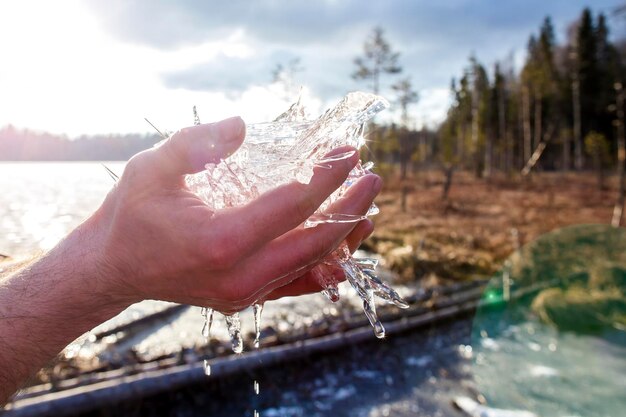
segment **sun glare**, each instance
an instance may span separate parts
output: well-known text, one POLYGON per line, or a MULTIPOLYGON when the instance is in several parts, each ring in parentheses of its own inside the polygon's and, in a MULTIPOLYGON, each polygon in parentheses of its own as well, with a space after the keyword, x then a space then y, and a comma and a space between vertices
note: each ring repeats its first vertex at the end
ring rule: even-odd
POLYGON ((224 56, 231 57, 251 57, 255 50, 245 42, 245 32, 236 28, 229 37, 173 50, 161 50, 120 41, 102 30, 98 18, 79 1, 50 2, 44 1, 25 1, 0 4, 0 52, 4 62, 0 69, 0 126, 11 124, 21 128, 29 128, 74 136, 85 133, 148 132, 152 130, 142 119, 147 117, 165 129, 175 130, 192 122, 191 107, 197 104, 204 122, 239 114, 248 120, 261 121, 274 116, 284 109, 284 102, 277 100, 270 86, 253 87, 238 97, 228 97, 224 94, 166 88, 160 78, 164 72, 181 69, 224 56))

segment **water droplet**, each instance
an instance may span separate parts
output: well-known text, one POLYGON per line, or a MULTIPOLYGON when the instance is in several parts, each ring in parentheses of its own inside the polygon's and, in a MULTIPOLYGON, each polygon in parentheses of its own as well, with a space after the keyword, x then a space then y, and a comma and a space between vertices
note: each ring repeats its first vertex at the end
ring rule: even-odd
POLYGON ((213 320, 213 313, 214 313, 213 309, 207 308, 203 308, 202 311, 202 315, 203 315, 205 319, 204 324, 202 330, 202 335, 205 339, 206 342, 208 342, 210 338, 210 334, 213 320))
POLYGON ((227 326, 228 331, 231 341, 232 348, 233 352, 238 354, 243 352, 243 344, 241 330, 241 325, 240 320, 239 313, 235 313, 231 315, 224 315, 227 326))
POLYGON ((210 376, 211 374, 211 367, 208 360, 205 359, 203 363, 205 375, 210 376))
POLYGON ((261 321, 261 316, 263 309, 263 303, 256 303, 253 305, 254 321, 255 331, 254 348, 258 348, 260 343, 261 321))
POLYGON ((256 410, 254 410, 254 417, 260 417, 260 413, 256 410))
POLYGON ((375 258, 354 258, 354 262, 361 268, 375 270, 379 263, 379 260, 375 258))
POLYGON ((259 395, 260 387, 258 381, 255 380, 253 385, 254 391, 256 395, 259 395))
POLYGON ((323 289, 322 293, 332 302, 337 302, 340 298, 338 287, 337 279, 334 275, 333 271, 332 266, 326 265, 322 263, 313 268, 311 271, 317 281, 323 289))
POLYGON ((375 336, 380 339, 381 339, 385 337, 385 331, 384 327, 380 321, 377 321, 374 325, 373 324, 375 336))
POLYGON ((334 283, 326 286, 326 287, 322 292, 331 302, 335 303, 335 302, 339 301, 340 297, 339 290, 336 283, 335 285, 334 283))
POLYGON ((372 203, 365 216, 365 217, 372 216, 379 214, 380 210, 374 203, 372 203))

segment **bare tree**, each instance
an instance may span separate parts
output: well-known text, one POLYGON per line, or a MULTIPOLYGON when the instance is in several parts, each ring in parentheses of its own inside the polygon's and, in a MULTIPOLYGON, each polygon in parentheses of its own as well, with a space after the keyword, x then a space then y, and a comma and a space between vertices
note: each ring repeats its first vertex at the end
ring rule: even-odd
MULTIPOLYGON (((580 81, 577 66, 572 74, 572 95, 573 117, 574 121, 573 126, 575 156, 574 162, 576 170, 581 170, 583 165, 582 144, 581 117, 580 81)), ((571 55, 572 58, 576 63, 577 59, 577 54, 574 50, 571 55)))
POLYGON ((408 110, 410 105, 418 101, 418 93, 413 88, 410 78, 405 78, 392 85, 392 89, 396 92, 397 96, 396 100, 401 110, 401 122, 403 129, 399 136, 399 155, 401 170, 401 178, 402 180, 406 179, 407 173, 407 169, 413 150, 414 135, 411 135, 408 131, 409 119, 408 110))
POLYGON ((384 36, 384 30, 377 26, 364 44, 364 55, 356 58, 355 57, 354 62, 357 67, 356 71, 352 74, 352 78, 356 80, 367 80, 371 81, 372 91, 377 95, 380 90, 380 78, 382 74, 396 74, 401 72, 402 70, 398 63, 399 53, 393 52, 390 45, 384 36))
POLYGON ((626 140, 624 128, 624 90, 621 82, 617 82, 614 86, 616 93, 616 104, 618 136, 618 159, 617 164, 619 185, 618 186, 618 197, 613 211, 612 226, 619 227, 622 222, 625 196, 626 178, 626 171, 625 167, 626 157, 626 140))
POLYGON ((404 127, 408 127, 409 120, 408 111, 409 106, 417 102, 419 98, 418 92, 414 90, 411 81, 409 77, 403 79, 392 85, 392 89, 397 93, 397 102, 400 106, 401 112, 401 122, 404 127))

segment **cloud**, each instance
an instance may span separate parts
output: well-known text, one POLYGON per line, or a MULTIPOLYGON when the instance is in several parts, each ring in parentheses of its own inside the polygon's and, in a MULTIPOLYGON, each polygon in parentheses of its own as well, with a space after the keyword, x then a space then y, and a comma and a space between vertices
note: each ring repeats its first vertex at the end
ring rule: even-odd
MULTIPOLYGON (((378 25, 386 27, 405 43, 423 39, 453 46, 481 46, 476 42, 492 36, 522 31, 526 37, 529 29, 538 26, 544 15, 551 14, 557 20, 574 18, 587 2, 579 0, 508 0, 504 2, 492 0, 451 0, 434 2, 410 0, 391 0, 383 2, 364 2, 360 0, 293 0, 289 1, 259 0, 204 1, 186 0, 171 1, 159 0, 111 0, 104 2, 97 0, 88 0, 88 4, 97 14, 108 30, 126 40, 159 47, 170 48, 226 36, 234 30, 244 29, 250 37, 271 44, 304 46, 333 41, 342 42, 362 29, 378 25)), ((619 0, 595 0, 594 7, 608 10, 611 6, 619 4, 619 0)))
MULTIPOLYGON (((323 101, 335 99, 352 90, 369 88, 368 84, 356 82, 349 77, 354 69, 353 58, 362 53, 362 44, 375 25, 383 27, 393 49, 401 53, 400 62, 405 70, 398 77, 410 77, 416 89, 421 90, 422 101, 415 109, 423 114, 419 118, 430 124, 444 118, 448 87, 453 76, 458 77, 473 52, 490 72, 495 61, 505 59, 514 50, 524 50, 528 36, 537 29, 546 15, 553 15, 557 33, 563 32, 568 23, 578 16, 584 4, 581 0, 509 0, 505 3, 491 0, 452 0, 437 2, 406 0, 367 3, 357 0, 331 1, 288 1, 258 0, 254 2, 239 0, 221 3, 186 1, 172 2, 140 0, 132 2, 112 0, 116 6, 102 11, 105 23, 116 33, 132 41, 163 48, 175 48, 181 44, 219 40, 237 31, 242 34, 242 39, 255 54, 241 58, 219 56, 205 62, 162 75, 166 86, 201 91, 220 91, 239 96, 250 88, 269 82, 272 68, 294 57, 300 57, 304 71, 298 74, 295 81, 309 87, 323 101), (167 24, 168 18, 177 24, 167 24)), ((397 78, 383 76, 381 94, 393 99, 389 87, 397 78)), ((599 0, 598 6, 606 8, 619 1, 599 0)))
POLYGON ((220 91, 230 94, 236 94, 248 90, 251 86, 267 84, 271 81, 270 76, 272 67, 271 60, 265 56, 237 57, 230 57, 223 54, 218 54, 214 58, 178 71, 171 71, 161 75, 166 88, 181 88, 196 91, 220 91))

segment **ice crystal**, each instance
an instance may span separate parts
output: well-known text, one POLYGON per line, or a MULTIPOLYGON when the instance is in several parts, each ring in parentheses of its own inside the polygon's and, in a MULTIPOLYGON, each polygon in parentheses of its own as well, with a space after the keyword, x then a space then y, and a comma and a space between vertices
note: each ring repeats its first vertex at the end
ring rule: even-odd
MULTIPOLYGON (((305 117, 304 107, 299 100, 272 122, 247 125, 245 142, 235 153, 217 163, 206 164, 206 171, 187 176, 186 182, 189 188, 211 207, 217 209, 240 206, 252 201, 264 192, 294 181, 309 183, 315 167, 330 168, 329 162, 350 157, 353 151, 329 157, 325 156, 332 150, 347 145, 359 149, 365 144, 364 135, 364 124, 378 113, 388 107, 387 101, 381 97, 371 94, 356 92, 349 94, 334 107, 315 120, 310 120, 305 117)), ((394 290, 377 278, 374 272, 376 261, 372 259, 353 259, 345 243, 312 270, 323 288, 323 292, 332 302, 339 299, 336 274, 339 267, 344 272, 347 279, 363 301, 363 307, 377 337, 384 337, 384 329, 377 317, 374 300, 375 296, 404 309, 407 305, 394 290)), ((368 173, 374 164, 359 162, 349 175, 344 184, 333 193, 305 223, 304 227, 314 227, 322 223, 356 222, 379 212, 374 204, 364 216, 349 214, 328 212, 330 205, 345 193, 348 188, 360 177, 368 173)), ((237 331, 238 319, 231 316, 227 318, 236 350, 240 350, 241 344, 237 331)), ((200 120, 194 106, 194 123, 199 124, 200 120)))

